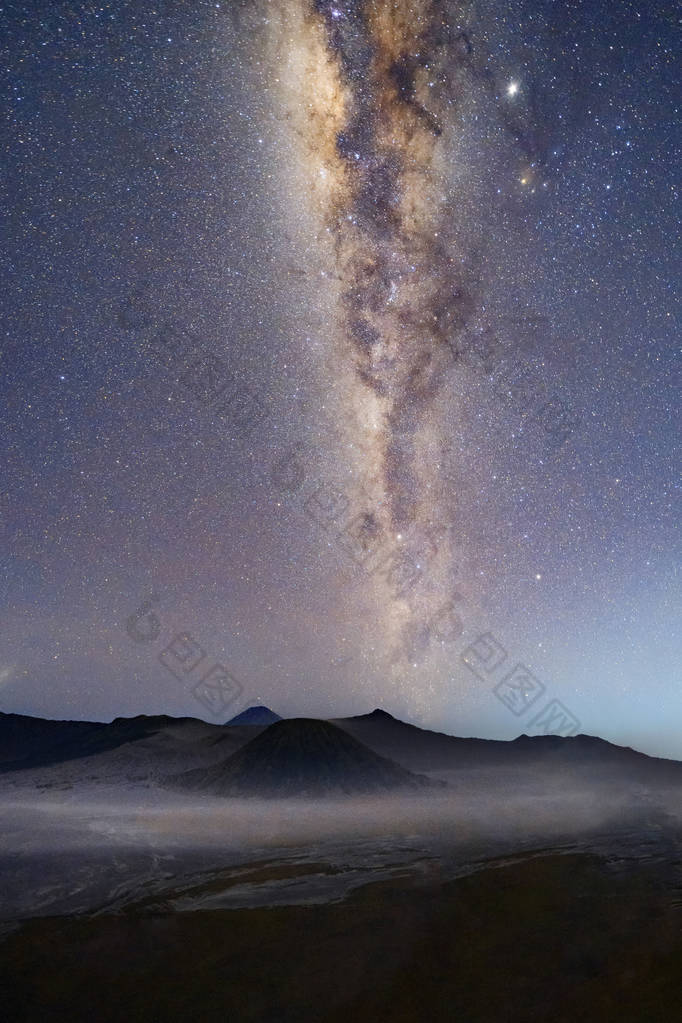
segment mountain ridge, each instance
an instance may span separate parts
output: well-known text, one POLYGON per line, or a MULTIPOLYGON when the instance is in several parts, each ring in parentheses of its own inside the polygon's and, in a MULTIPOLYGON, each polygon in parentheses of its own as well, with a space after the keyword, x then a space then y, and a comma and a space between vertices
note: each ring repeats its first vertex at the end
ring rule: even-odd
MULTIPOLYGON (((327 720, 376 753, 411 771, 497 766, 512 764, 531 766, 535 763, 576 764, 583 763, 628 764, 640 771, 667 773, 676 780, 682 773, 682 762, 671 758, 654 756, 628 746, 620 746, 598 736, 521 735, 509 740, 457 736, 424 728, 397 718, 380 707, 370 712, 352 717, 308 720, 327 720)), ((63 762, 107 752, 165 734, 182 741, 178 748, 187 747, 189 739, 232 751, 269 726, 267 721, 239 724, 240 715, 224 724, 206 722, 201 718, 189 716, 151 715, 119 716, 108 722, 46 718, 0 711, 0 773, 63 762)), ((264 716, 275 715, 270 709, 257 707, 264 716)))

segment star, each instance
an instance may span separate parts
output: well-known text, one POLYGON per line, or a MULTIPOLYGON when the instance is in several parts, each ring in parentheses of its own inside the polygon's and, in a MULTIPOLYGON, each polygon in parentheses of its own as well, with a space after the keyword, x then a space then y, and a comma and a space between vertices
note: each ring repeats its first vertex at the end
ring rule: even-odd
MULTIPOLYGON (((663 614, 672 604, 674 532, 672 494, 675 322, 670 311, 674 233, 673 90, 663 51, 672 34, 663 21, 635 44, 627 5, 611 5, 608 44, 566 5, 543 5, 542 29, 529 18, 502 19, 489 5, 460 33, 456 5, 404 0, 237 3, 214 0, 140 22, 133 5, 119 5, 116 66, 94 58, 110 49, 109 26, 95 14, 75 32, 22 16, 23 5, 5 5, 12 30, 13 127, 4 153, 14 220, 6 285, 12 310, 0 388, 0 418, 11 448, 0 472, 1 528, 11 562, 3 562, 2 597, 14 616, 2 634, 17 668, 4 680, 10 654, 0 661, 2 709, 88 719, 153 711, 204 714, 189 684, 169 677, 156 649, 135 643, 121 626, 142 594, 158 587, 168 604, 156 613, 170 643, 175 627, 191 631, 217 664, 221 652, 246 691, 291 714, 364 712, 371 697, 378 707, 430 715, 435 726, 501 730, 514 723, 460 671, 460 630, 508 630, 525 647, 562 650, 552 662, 557 697, 579 712, 581 680, 622 656, 611 615, 643 611, 632 632, 682 737, 682 718, 663 614), (69 106, 69 143, 80 159, 60 159, 56 178, 54 141, 63 142, 63 103, 69 106), (217 28, 246 8, 216 47, 217 28), (92 98, 79 96, 85 67, 92 98), (64 32, 69 59, 57 59, 64 32)), ((619 699, 620 665, 585 699, 615 735, 614 699, 627 741, 639 726, 637 707, 619 699)))

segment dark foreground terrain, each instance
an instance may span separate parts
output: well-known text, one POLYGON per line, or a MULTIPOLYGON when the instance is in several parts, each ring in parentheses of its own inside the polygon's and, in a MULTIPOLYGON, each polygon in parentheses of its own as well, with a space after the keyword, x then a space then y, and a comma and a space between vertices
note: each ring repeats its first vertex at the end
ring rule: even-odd
POLYGON ((298 719, 266 721, 258 707, 258 723, 220 725, 158 716, 99 723, 50 721, 0 714, 0 1023, 184 1023, 551 1023, 682 1023, 682 763, 651 758, 592 736, 521 736, 510 742, 455 737, 420 729, 382 711, 332 722, 298 719))
MULTIPOLYGON (((30 919, 0 942, 0 976, 3 1020, 17 1021, 292 1021, 447 1021, 525 1023, 532 1021, 606 1021, 660 1023, 682 1020, 682 916, 677 889, 661 882, 660 869, 651 864, 634 864, 586 854, 542 854, 531 858, 491 862, 487 869, 453 880, 443 880, 436 865, 422 873, 366 884, 335 903, 179 912, 153 899, 141 900, 116 914, 30 919)), ((271 864, 252 868, 255 879, 287 873, 271 864)))

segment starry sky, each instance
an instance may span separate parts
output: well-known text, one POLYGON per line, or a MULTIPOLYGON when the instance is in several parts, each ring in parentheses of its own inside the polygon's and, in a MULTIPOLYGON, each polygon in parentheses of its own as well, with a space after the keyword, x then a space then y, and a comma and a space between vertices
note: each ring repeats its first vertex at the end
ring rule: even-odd
POLYGON ((81 4, 34 2, 2 5, 3 133, 2 389, 0 710, 59 718, 109 719, 141 713, 192 715, 218 722, 259 701, 285 715, 340 716, 382 708, 426 727, 493 738, 582 731, 661 755, 682 758, 682 679, 679 672, 679 464, 675 456, 678 367, 675 23, 673 4, 387 0, 169 0, 81 4))

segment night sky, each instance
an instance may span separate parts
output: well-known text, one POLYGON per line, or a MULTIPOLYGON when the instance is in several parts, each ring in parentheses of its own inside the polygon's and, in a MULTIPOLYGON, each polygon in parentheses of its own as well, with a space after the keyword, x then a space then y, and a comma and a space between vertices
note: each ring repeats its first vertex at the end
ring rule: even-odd
POLYGON ((100 719, 157 712, 223 721, 258 701, 285 715, 340 716, 384 708, 399 717, 454 734, 511 738, 523 732, 588 732, 653 753, 682 758, 682 679, 679 672, 679 463, 675 460, 678 369, 675 17, 673 4, 384 0, 277 0, 86 4, 43 1, 2 5, 3 118, 2 175, 3 248, 0 710, 51 717, 100 719))

